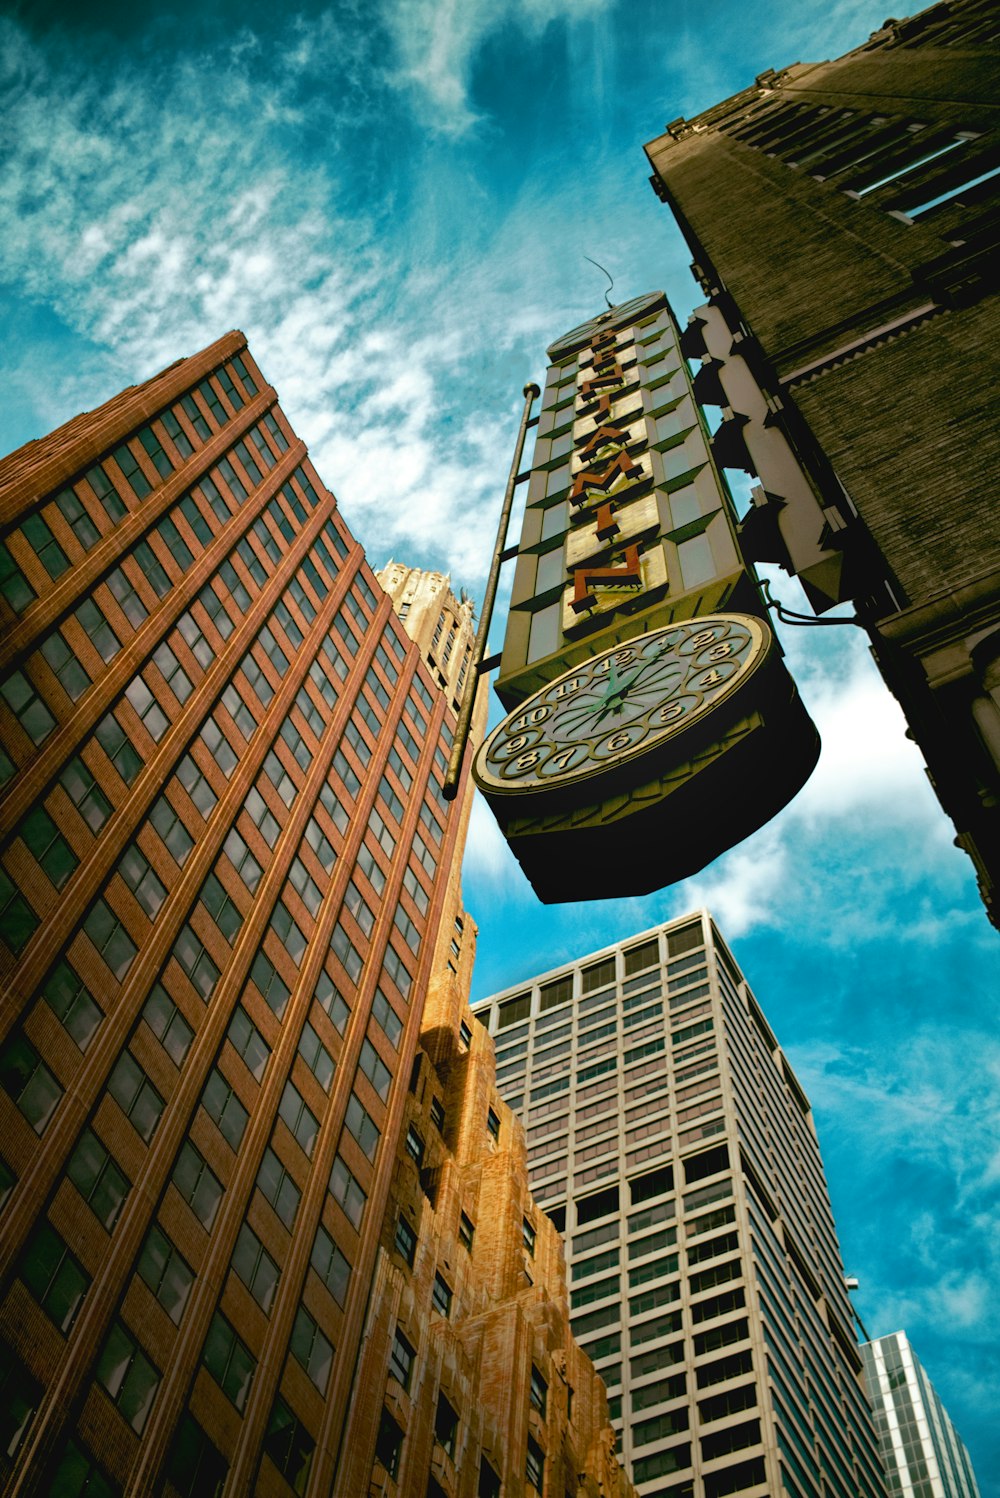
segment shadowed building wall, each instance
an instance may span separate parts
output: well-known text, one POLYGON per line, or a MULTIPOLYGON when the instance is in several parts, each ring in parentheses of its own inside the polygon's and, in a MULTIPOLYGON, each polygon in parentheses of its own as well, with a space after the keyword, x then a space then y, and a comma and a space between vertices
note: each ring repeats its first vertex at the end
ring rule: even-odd
POLYGON ((991 404, 999 333, 997 265, 1000 261, 1000 152, 995 81, 1000 60, 995 6, 987 0, 950 0, 903 21, 888 21, 867 43, 835 61, 767 70, 748 88, 690 120, 678 119, 646 147, 656 188, 684 231, 709 306, 693 314, 685 350, 703 363, 694 385, 699 398, 724 408, 713 446, 720 464, 743 468, 761 480, 740 534, 747 557, 779 563, 799 575, 817 612, 850 598, 869 632, 878 666, 902 706, 940 799, 974 863, 985 903, 992 912, 1000 854, 1000 530, 994 493, 1000 446, 991 404))

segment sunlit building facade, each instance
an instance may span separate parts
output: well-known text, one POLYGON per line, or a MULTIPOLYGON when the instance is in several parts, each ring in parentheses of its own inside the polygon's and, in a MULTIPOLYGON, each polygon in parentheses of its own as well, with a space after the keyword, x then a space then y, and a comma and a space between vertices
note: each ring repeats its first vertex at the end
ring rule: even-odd
POLYGON ((469 808, 440 795, 455 721, 451 695, 430 675, 238 332, 231 334, 0 462, 0 824, 0 1069, 0 1336, 0 1487, 12 1494, 328 1494, 336 1489, 341 1449, 438 936, 447 907, 469 808))
POLYGON ((969 1454, 926 1372, 912 1348, 905 1332, 896 1332, 873 1340, 862 1347, 866 1384, 875 1419, 889 1492, 907 1498, 980 1498, 969 1454))
POLYGON ((641 1495, 718 1498, 725 1494, 883 1495, 885 1491, 811 1109, 757 1002, 707 913, 658 926, 481 1002, 475 1013, 495 1038, 500 1092, 526 1124, 532 1191, 566 1238, 573 1331, 607 1383, 625 1463, 641 1495))

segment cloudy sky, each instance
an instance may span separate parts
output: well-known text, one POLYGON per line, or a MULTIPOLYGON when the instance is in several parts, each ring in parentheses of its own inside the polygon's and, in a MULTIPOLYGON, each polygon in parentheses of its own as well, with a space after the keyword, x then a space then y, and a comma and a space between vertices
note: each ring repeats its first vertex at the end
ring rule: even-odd
MULTIPOLYGON (((236 326, 248 332, 254 352, 376 566, 393 556, 450 571, 455 584, 481 590, 525 380, 544 376, 544 345, 603 305, 604 280, 584 256, 610 267, 616 301, 662 286, 683 320, 698 298, 682 243, 649 188, 641 142, 750 82, 763 68, 838 55, 883 22, 886 0, 368 0, 297 4, 34 0, 22 7, 7 2, 0 17, 0 379, 0 451, 7 451, 236 326)), ((467 902, 480 927, 477 997, 702 903, 714 912, 812 1097, 848 1270, 861 1278, 860 1311, 873 1333, 906 1328, 971 1448, 985 1496, 1000 1496, 996 1391, 1000 1051, 994 1030, 997 944, 896 710, 870 665, 860 631, 850 627, 784 631, 790 661, 825 743, 811 784, 775 822, 689 883, 644 900, 540 908, 480 805, 464 877, 467 902)))

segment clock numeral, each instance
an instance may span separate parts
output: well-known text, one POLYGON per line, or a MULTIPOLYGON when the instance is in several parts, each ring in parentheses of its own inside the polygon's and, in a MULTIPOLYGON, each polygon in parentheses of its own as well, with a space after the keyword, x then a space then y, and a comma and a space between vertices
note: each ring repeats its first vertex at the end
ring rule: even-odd
POLYGON ((699 648, 712 643, 716 638, 714 631, 710 629, 705 629, 692 637, 690 643, 692 647, 699 648))
POLYGON ((708 659, 713 661, 724 659, 732 654, 732 644, 727 641, 716 643, 712 649, 707 652, 708 659))
POLYGON ((524 773, 533 768, 538 764, 540 756, 538 749, 532 749, 518 756, 514 763, 516 771, 520 773, 524 773))
POLYGON ((542 705, 538 705, 520 714, 518 718, 511 723, 511 728, 515 734, 523 732, 525 728, 544 721, 549 715, 549 707, 542 705))
POLYGON ((620 730, 609 738, 606 746, 609 751, 614 752, 627 748, 632 741, 631 736, 626 730, 620 730))
POLYGON ((659 719, 661 723, 667 723, 675 721, 683 715, 684 707, 682 703, 676 702, 663 705, 659 710, 659 719))
POLYGON ((506 746, 507 750, 512 754, 516 754, 520 751, 525 748, 529 741, 529 737, 526 733, 522 733, 509 740, 506 746))
POLYGON ((577 746, 571 746, 557 752, 548 759, 546 770, 554 769, 560 771, 567 769, 577 751, 577 746))
POLYGON ((557 700, 561 700, 567 696, 579 690, 583 683, 583 678, 579 677, 575 677, 569 680, 561 682, 557 686, 553 688, 550 694, 553 699, 557 700))
POLYGON ((700 685, 704 687, 720 684, 726 679, 716 668, 711 668, 701 680, 700 685))
POLYGON ((627 647, 615 652, 614 658, 617 665, 624 666, 629 664, 636 659, 636 652, 632 647, 627 647))

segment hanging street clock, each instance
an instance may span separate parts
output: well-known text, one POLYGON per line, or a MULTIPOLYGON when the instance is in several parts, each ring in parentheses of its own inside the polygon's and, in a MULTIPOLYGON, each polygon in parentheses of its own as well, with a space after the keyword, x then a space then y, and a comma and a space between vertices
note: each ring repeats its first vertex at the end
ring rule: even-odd
POLYGON ((767 622, 749 615, 720 614, 700 617, 643 635, 599 654, 529 697, 495 729, 477 753, 473 773, 537 894, 545 902, 643 894, 693 874, 714 857, 768 821, 810 775, 819 753, 819 737, 804 709, 767 622))
POLYGON ((546 902, 644 894, 691 875, 769 820, 804 785, 818 758, 819 740, 784 662, 754 573, 741 554, 732 500, 714 461, 672 314, 662 293, 656 291, 605 311, 552 344, 496 690, 509 714, 480 747, 472 775, 540 899, 546 902))

